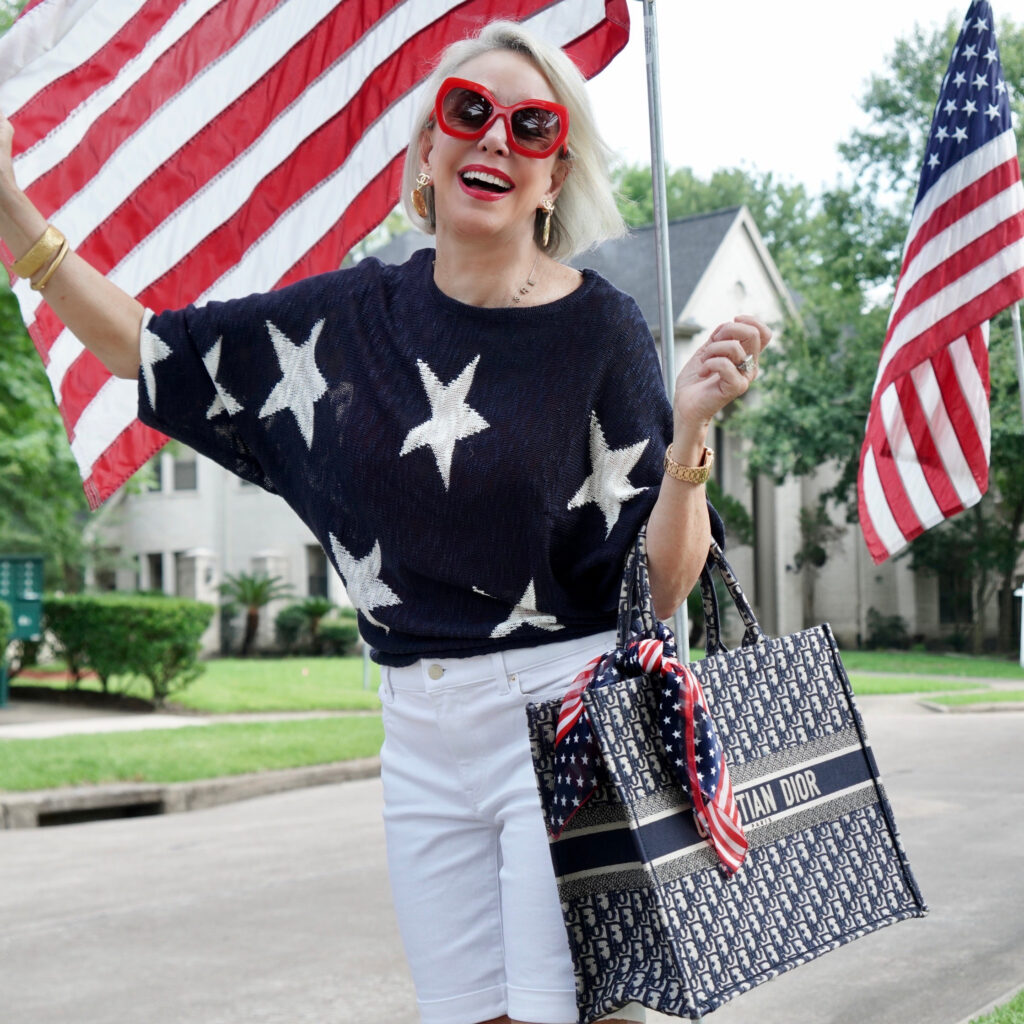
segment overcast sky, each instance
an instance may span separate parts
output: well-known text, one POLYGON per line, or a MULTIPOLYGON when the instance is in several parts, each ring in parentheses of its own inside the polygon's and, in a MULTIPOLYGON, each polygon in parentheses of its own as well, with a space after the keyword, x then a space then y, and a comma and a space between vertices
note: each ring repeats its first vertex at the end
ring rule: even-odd
MULTIPOLYGON (((655 5, 659 35, 666 162, 671 167, 690 166, 703 178, 719 167, 741 166, 775 173, 789 182, 803 181, 813 193, 834 181, 841 165, 835 149, 855 125, 865 123, 858 104, 871 72, 881 72, 897 38, 909 34, 916 23, 937 28, 950 12, 961 22, 970 4, 964 0, 958 6, 945 0, 862 0, 843 4, 806 0, 724 0, 703 4, 690 0, 660 0, 655 5)), ((642 2, 630 0, 631 29, 629 46, 590 84, 601 130, 610 144, 631 163, 650 162, 642 2)), ((1024 0, 991 0, 996 17, 1024 21, 1024 0)))

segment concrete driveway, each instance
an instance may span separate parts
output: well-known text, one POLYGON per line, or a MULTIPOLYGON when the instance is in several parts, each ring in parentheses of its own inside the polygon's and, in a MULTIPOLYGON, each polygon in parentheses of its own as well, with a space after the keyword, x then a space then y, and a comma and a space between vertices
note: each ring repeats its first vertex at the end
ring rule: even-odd
MULTIPOLYGON (((303 790, 186 814, 0 832, 0 1022, 12 1024, 415 1024, 414 1000, 390 905, 383 855, 379 781, 373 780, 303 790)), ((870 698, 860 703, 912 864, 933 913, 868 937, 747 994, 707 1019, 722 1024, 955 1024, 1024 981, 1024 713, 940 716, 902 698, 870 698)), ((672 1019, 650 1014, 652 1024, 672 1019)))

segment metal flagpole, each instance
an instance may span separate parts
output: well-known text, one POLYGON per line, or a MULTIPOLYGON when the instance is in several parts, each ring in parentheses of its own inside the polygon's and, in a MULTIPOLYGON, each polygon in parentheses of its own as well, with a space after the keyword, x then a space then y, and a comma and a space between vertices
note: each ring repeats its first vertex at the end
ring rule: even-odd
MULTIPOLYGON (((674 321, 672 303, 670 257, 668 239, 668 220, 660 87, 660 71, 655 0, 642 0, 643 7, 650 129, 653 203, 660 317, 660 329, 663 371, 668 398, 672 401, 675 380, 674 321)), ((689 661, 688 618, 685 601, 675 614, 673 626, 678 646, 679 656, 684 663, 689 661)))

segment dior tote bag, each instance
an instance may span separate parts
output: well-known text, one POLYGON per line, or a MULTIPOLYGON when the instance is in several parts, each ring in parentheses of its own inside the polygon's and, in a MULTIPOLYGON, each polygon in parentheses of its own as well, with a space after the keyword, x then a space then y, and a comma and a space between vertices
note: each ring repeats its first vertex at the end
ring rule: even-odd
POLYGON ((672 1016, 700 1018, 744 991, 887 924, 927 913, 911 872, 831 629, 827 624, 772 640, 764 636, 721 550, 714 541, 701 582, 707 630, 707 658, 680 666, 671 633, 653 617, 642 531, 624 569, 617 648, 585 668, 564 699, 527 708, 535 768, 576 976, 579 1024, 587 1024, 633 1001, 672 1016), (710 568, 718 570, 746 627, 742 645, 731 652, 724 648, 710 568))

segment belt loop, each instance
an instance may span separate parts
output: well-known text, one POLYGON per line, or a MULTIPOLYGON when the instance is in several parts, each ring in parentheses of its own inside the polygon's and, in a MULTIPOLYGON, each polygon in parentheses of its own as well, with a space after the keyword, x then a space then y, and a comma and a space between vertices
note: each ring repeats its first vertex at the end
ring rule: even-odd
POLYGON ((502 695, 507 695, 513 688, 513 681, 510 677, 503 652, 499 651, 490 655, 493 673, 497 684, 497 692, 502 695))
POLYGON ((385 665, 381 665, 381 682, 378 693, 381 703, 390 705, 394 703, 395 699, 395 694, 391 679, 391 666, 385 665))

